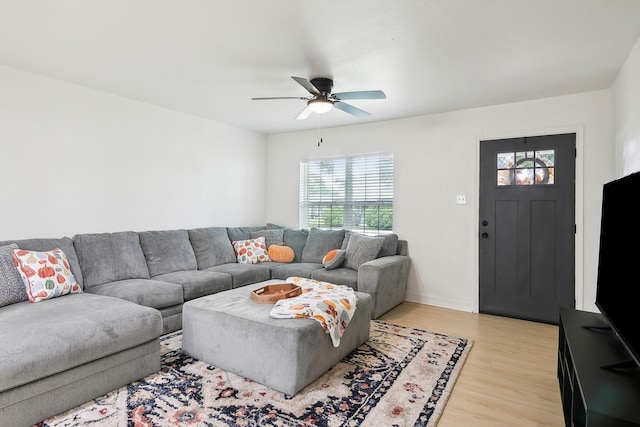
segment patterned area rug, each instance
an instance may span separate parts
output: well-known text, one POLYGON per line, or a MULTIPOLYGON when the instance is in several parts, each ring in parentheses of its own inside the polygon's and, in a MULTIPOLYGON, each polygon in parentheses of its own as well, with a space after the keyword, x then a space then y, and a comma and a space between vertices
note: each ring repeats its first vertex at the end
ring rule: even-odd
POLYGON ((379 321, 371 321, 370 339, 310 385, 292 397, 181 354, 181 331, 161 338, 162 358, 161 371, 74 409, 39 423, 39 427, 83 426, 102 427, 137 427, 178 426, 182 427, 223 426, 435 426, 471 348, 470 340, 395 325, 379 321))

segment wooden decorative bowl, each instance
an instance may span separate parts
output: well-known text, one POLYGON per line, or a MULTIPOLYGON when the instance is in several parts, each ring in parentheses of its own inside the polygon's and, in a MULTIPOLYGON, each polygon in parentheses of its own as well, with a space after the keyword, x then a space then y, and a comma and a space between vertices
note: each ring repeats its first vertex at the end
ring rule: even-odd
POLYGON ((254 302, 263 304, 268 303, 274 303, 281 299, 290 298, 301 295, 302 291, 300 287, 297 285, 289 283, 283 283, 279 284, 270 284, 256 289, 251 292, 251 298, 254 302))

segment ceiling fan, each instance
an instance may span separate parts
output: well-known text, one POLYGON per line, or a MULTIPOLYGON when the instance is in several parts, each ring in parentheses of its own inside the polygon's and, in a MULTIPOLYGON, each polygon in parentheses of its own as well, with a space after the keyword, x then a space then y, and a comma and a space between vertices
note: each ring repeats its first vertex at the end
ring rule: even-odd
POLYGON ((255 97, 251 100, 295 99, 306 100, 306 108, 300 112, 296 118, 298 120, 304 120, 313 112, 321 114, 328 112, 334 107, 352 115, 358 117, 367 117, 371 114, 344 102, 342 100, 363 99, 386 99, 385 93, 379 90, 332 93, 333 83, 332 79, 320 77, 309 80, 299 77, 291 77, 309 92, 311 96, 303 97, 255 97))

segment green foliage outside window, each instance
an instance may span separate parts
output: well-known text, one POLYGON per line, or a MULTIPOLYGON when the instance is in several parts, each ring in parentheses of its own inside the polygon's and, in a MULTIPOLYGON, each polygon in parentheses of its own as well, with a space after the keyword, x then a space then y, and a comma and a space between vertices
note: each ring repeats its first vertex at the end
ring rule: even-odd
POLYGON ((365 221, 367 228, 373 229, 386 230, 392 230, 393 209, 390 207, 374 207, 366 209, 365 216, 365 221))

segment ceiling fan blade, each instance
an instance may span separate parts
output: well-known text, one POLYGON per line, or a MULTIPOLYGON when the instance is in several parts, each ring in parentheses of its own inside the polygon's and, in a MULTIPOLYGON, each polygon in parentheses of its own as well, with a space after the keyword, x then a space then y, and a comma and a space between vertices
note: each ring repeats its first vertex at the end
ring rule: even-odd
POLYGON ((309 107, 305 107, 305 109, 300 112, 296 118, 296 120, 303 120, 307 118, 311 115, 312 111, 309 107))
POLYGON ((291 99, 308 100, 308 98, 304 97, 255 97, 250 99, 255 100, 264 100, 283 99, 291 99))
POLYGON ((371 115, 371 114, 363 110, 357 108, 351 105, 347 104, 343 102, 338 101, 334 103, 334 107, 357 117, 367 117, 371 115))
POLYGON ((332 94, 340 100, 363 99, 386 99, 386 96, 384 92, 379 90, 375 90, 371 91, 363 91, 345 92, 332 94))
POLYGON ((314 95, 319 95, 321 94, 319 90, 308 80, 304 78, 297 77, 291 76, 292 80, 293 79, 302 86, 310 93, 314 95))

